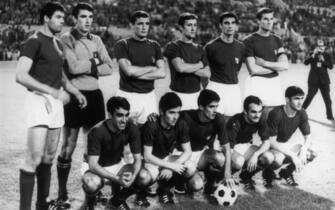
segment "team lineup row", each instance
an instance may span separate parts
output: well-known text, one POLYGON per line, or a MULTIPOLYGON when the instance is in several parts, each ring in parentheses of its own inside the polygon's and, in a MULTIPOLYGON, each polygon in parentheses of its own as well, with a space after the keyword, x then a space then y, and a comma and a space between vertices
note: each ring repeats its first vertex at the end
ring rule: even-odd
MULTIPOLYGON (((238 18, 235 14, 228 12, 221 14, 219 22, 222 34, 203 47, 193 42, 197 29, 197 16, 190 13, 181 14, 178 23, 183 36, 180 40, 169 42, 162 52, 158 43, 147 38, 150 24, 150 15, 143 11, 135 11, 130 18, 130 25, 134 36, 116 42, 114 49, 119 67, 120 81, 116 96, 107 101, 108 120, 105 120, 105 107, 102 93, 98 85, 98 77, 113 73, 112 62, 100 37, 89 32, 93 19, 93 7, 87 3, 80 3, 71 11, 76 20, 76 26, 58 39, 57 34, 61 32, 64 21, 64 8, 60 3, 50 2, 43 7, 40 14, 42 29, 27 40, 17 66, 16 81, 28 89, 25 105, 28 131, 28 152, 20 172, 20 209, 30 209, 35 175, 37 179, 37 196, 36 209, 70 209, 66 185, 70 172, 72 154, 75 148, 80 127, 87 142, 87 162, 82 169, 83 188, 86 193, 87 209, 94 209, 94 199, 104 183, 111 183, 115 194, 111 202, 116 209, 129 209, 125 201, 130 194, 138 193, 136 203, 141 206, 150 205, 146 198, 148 185, 159 181, 158 193, 163 203, 173 203, 172 187, 176 184, 176 191, 183 192, 186 182, 188 191, 197 191, 205 187, 205 194, 212 194, 215 181, 222 180, 230 187, 236 185, 231 175, 239 170, 241 181, 249 189, 254 189, 253 175, 261 170, 267 187, 271 187, 275 175, 273 171, 286 162, 290 163, 288 167, 280 171, 279 175, 292 185, 296 185, 292 172, 299 169, 316 155, 310 150, 310 131, 306 112, 302 108, 304 93, 299 87, 290 86, 283 97, 278 73, 288 69, 288 62, 280 38, 271 33, 273 22, 273 10, 262 7, 257 14, 259 30, 240 42, 233 38, 237 30, 238 18), (57 159, 57 170, 59 187, 58 200, 48 201, 52 165, 62 129, 64 138, 60 154, 57 159), (162 96, 158 106, 154 87, 154 80, 164 78, 166 74, 163 55, 167 58, 171 74, 170 92, 162 96), (250 74, 246 86, 246 97, 243 104, 238 79, 238 73, 245 59, 250 74), (304 143, 293 146, 289 140, 298 127, 304 136, 304 143), (134 160, 131 165, 123 159, 123 147, 129 144, 134 160), (258 132, 263 144, 258 147, 252 144, 252 135, 258 132), (213 142, 217 139, 222 147, 214 149, 213 142), (207 182, 203 180, 197 171, 204 171, 207 182)), ((325 58, 321 66, 329 61, 325 58)))

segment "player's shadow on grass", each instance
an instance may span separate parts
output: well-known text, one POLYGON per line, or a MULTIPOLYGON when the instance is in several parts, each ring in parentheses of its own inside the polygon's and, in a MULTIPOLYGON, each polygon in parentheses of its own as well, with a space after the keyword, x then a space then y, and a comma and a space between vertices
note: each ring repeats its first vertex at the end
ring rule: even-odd
POLYGON ((256 192, 253 193, 251 192, 246 195, 240 195, 234 205, 230 207, 225 207, 219 206, 202 201, 193 200, 186 196, 178 196, 179 202, 175 205, 167 206, 163 206, 157 203, 154 208, 148 208, 148 209, 171 210, 202 210, 206 209, 211 210, 220 210, 224 209, 239 210, 243 209, 244 210, 295 210, 299 209, 308 210, 327 210, 335 208, 334 202, 330 200, 308 192, 302 190, 297 188, 288 187, 288 188, 275 187, 272 189, 267 191, 262 195, 256 192))
POLYGON ((315 119, 309 118, 309 120, 315 123, 317 123, 324 126, 331 128, 333 129, 330 131, 335 131, 335 123, 334 119, 333 121, 330 122, 332 123, 328 123, 321 121, 315 119))

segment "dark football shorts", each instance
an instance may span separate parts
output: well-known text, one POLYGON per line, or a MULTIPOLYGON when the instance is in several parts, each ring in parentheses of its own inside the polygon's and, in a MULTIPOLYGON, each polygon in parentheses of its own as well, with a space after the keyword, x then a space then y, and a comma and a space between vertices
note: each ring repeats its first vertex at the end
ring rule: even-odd
POLYGON ((105 108, 104 101, 102 93, 100 89, 96 90, 90 91, 80 91, 86 97, 87 101, 87 105, 85 108, 81 109, 78 102, 75 97, 71 95, 70 103, 64 106, 65 124, 66 127, 74 128, 78 128, 83 126, 92 127, 99 122, 105 119, 105 108))

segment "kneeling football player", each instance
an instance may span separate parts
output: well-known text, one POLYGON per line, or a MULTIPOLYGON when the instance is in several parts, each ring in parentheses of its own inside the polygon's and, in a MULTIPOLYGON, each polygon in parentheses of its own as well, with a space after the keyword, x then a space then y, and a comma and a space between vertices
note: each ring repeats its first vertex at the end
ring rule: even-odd
MULTIPOLYGON (((188 126, 185 121, 179 119, 179 116, 182 104, 181 100, 175 93, 169 92, 164 95, 160 100, 159 105, 160 114, 156 121, 147 121, 142 128, 142 138, 144 146, 144 161, 145 159, 144 167, 147 171, 147 177, 151 183, 158 182, 158 188, 157 192, 160 198, 160 201, 165 204, 173 204, 173 193, 171 189, 174 185, 174 180, 182 177, 186 178, 191 178, 196 170, 188 161, 192 153, 189 141, 188 126), (176 147, 181 148, 182 152, 177 152, 176 147)), ((142 193, 143 199, 146 199, 142 193)))
POLYGON ((134 184, 138 187, 141 183, 134 183, 143 181, 136 178, 141 168, 141 149, 140 132, 138 128, 128 121, 130 105, 126 99, 121 97, 111 97, 107 103, 107 110, 109 114, 109 119, 101 122, 92 128, 88 134, 88 143, 87 147, 88 157, 88 164, 84 163, 82 167, 82 180, 83 188, 86 194, 86 199, 88 210, 94 210, 94 202, 96 193, 102 188, 104 184, 111 184, 114 196, 111 200, 111 205, 118 209, 129 209, 126 203, 126 199, 133 193, 133 188, 134 184), (124 147, 129 145, 135 161, 131 164, 127 164, 123 156, 124 147))
MULTIPOLYGON (((313 160, 316 156, 316 153, 311 149, 310 128, 306 111, 302 107, 304 97, 304 93, 301 88, 294 86, 290 86, 285 90, 286 105, 277 107, 270 112, 267 122, 269 127, 270 143, 271 152, 274 154, 274 161, 272 165, 272 169, 276 169, 280 167, 285 163, 289 163, 287 167, 280 170, 279 175, 281 178, 285 179, 288 185, 294 186, 298 185, 295 180, 293 174, 294 171, 299 172, 306 163, 313 160), (292 138, 293 133, 295 132, 298 127, 304 137, 304 142, 299 142, 298 138, 292 138)), ((268 174, 273 178, 273 170, 268 170, 268 174)))
MULTIPOLYGON (((267 167, 272 163, 274 158, 272 153, 268 151, 270 147, 269 137, 267 130, 266 121, 261 121, 261 118, 263 110, 263 105, 260 99, 256 96, 248 96, 244 101, 243 108, 244 106, 244 112, 235 115, 227 122, 227 128, 228 138, 232 146, 232 170, 238 171, 242 170, 240 174, 241 181, 244 185, 246 189, 255 190, 255 183, 251 178, 259 171, 267 167), (257 132, 263 143, 259 146, 253 145, 253 135, 257 132)), ((266 185, 266 177, 263 177, 266 185)))
MULTIPOLYGON (((214 182, 222 179, 226 182, 228 186, 233 187, 234 185, 234 181, 231 176, 231 157, 230 144, 228 140, 225 127, 226 125, 223 115, 216 112, 220 99, 219 95, 215 92, 211 90, 206 89, 201 91, 198 100, 198 109, 194 110, 186 110, 181 112, 181 119, 185 120, 189 127, 190 145, 191 143, 192 154, 190 160, 198 171, 204 171, 206 179, 206 185, 198 172, 192 177, 192 182, 196 184, 198 188, 205 186, 204 192, 208 195, 212 194, 214 190, 214 182), (219 140, 221 147, 214 149, 214 142, 219 140)), ((181 193, 185 192, 184 187, 186 186, 178 184, 176 187, 176 192, 181 193)))

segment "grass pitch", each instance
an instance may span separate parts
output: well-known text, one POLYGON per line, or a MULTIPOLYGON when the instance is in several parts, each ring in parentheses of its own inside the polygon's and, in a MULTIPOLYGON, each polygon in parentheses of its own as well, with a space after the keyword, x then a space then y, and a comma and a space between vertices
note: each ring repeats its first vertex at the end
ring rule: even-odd
MULTIPOLYGON (((334 151, 335 147, 335 125, 326 119, 324 104, 319 93, 315 98, 307 111, 309 115, 315 149, 318 151, 319 156, 315 161, 306 166, 302 172, 297 175, 297 179, 300 185, 296 188, 287 187, 280 182, 277 182, 275 187, 271 190, 264 189, 259 178, 255 181, 258 183, 256 192, 246 192, 241 189, 238 190, 240 194, 234 206, 227 209, 286 209, 326 209, 335 209, 335 155, 334 151)), ((26 144, 26 133, 24 122, 23 104, 26 90, 21 86, 15 83, 13 69, 16 63, 6 63, 2 62, 0 66, 0 171, 0 209, 9 210, 14 210, 18 209, 19 203, 19 167, 23 160, 26 144)), ((80 177, 78 176, 82 157, 83 145, 79 138, 77 147, 73 156, 73 163, 69 179, 68 188, 73 209, 80 209, 84 199, 84 195, 81 189, 80 177)), ((150 199, 152 204, 150 209, 191 209, 195 210, 206 209, 221 209, 224 207, 210 204, 202 196, 198 196, 197 199, 192 199, 186 196, 177 196, 176 200, 177 204, 173 206, 163 206, 158 203, 156 197, 150 199)), ((289 71, 281 74, 282 83, 284 88, 290 85, 297 85, 303 88, 307 94, 307 77, 309 68, 302 65, 292 65, 289 71)), ((106 100, 115 93, 118 83, 119 74, 115 73, 114 75, 100 79, 100 86, 102 89, 106 100)), ((156 81, 156 92, 158 97, 168 90, 169 76, 167 79, 156 81)), ((54 163, 52 176, 52 180, 50 192, 51 199, 57 197, 57 182, 56 168, 54 163)), ((335 80, 334 73, 330 71, 331 85, 331 96, 334 101, 335 80)), ((247 74, 245 67, 243 67, 239 76, 242 89, 247 74)), ((106 206, 99 204, 96 210, 110 209, 106 206)), ((131 197, 128 203, 133 207, 132 201, 135 197, 131 197)), ((32 202, 35 202, 35 194, 32 202)))

